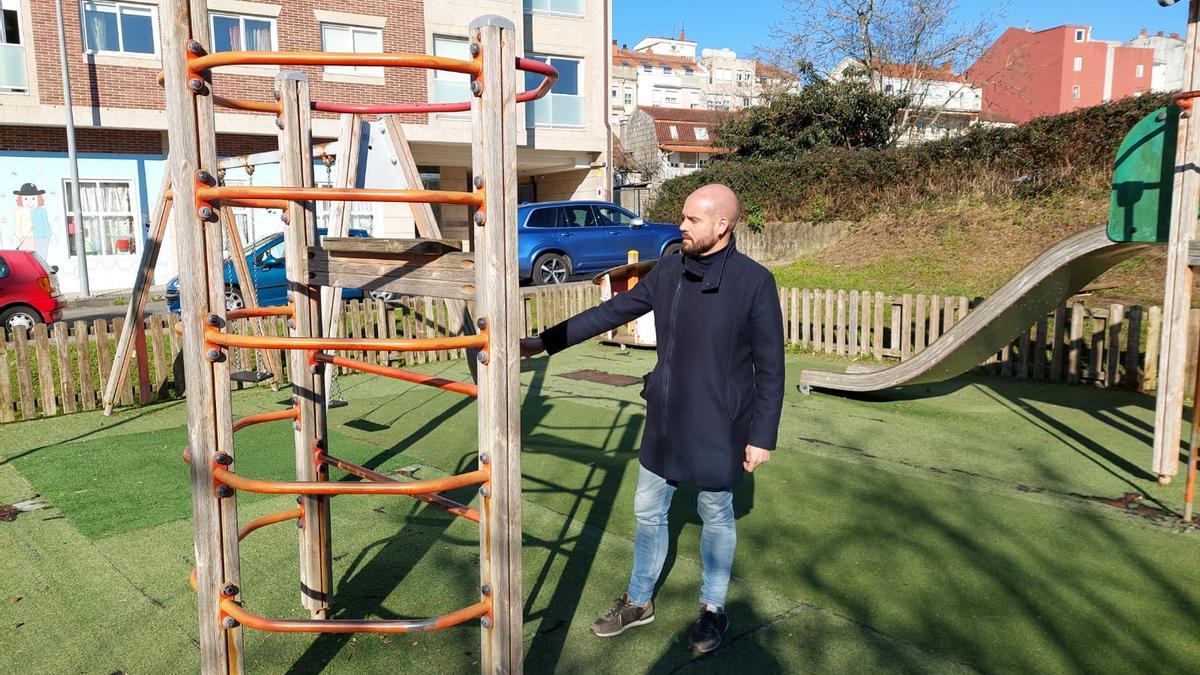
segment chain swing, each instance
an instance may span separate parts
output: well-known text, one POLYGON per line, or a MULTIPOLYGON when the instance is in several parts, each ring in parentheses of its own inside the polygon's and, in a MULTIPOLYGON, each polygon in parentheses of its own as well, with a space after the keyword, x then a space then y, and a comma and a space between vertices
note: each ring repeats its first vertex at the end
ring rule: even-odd
MULTIPOLYGON (((253 370, 242 369, 242 349, 234 349, 234 368, 230 376, 231 380, 241 383, 250 384, 257 384, 271 379, 275 376, 263 367, 260 349, 253 349, 253 370)), ((257 265, 250 264, 250 281, 254 291, 258 289, 257 265)), ((253 186, 254 165, 245 162, 244 169, 247 175, 247 184, 253 186)), ((231 228, 234 236, 242 237, 235 218, 231 228)), ((242 290, 244 299, 246 291, 242 290)), ((232 210, 228 212, 232 218, 232 210)), ((222 170, 220 177, 224 175, 222 170)), ((252 241, 252 237, 247 239, 252 241)))
MULTIPOLYGON (((341 368, 328 363, 325 367, 330 369, 328 381, 329 385, 326 400, 326 409, 332 409, 344 407, 348 405, 341 386, 338 372, 341 368)), ((327 187, 333 187, 332 168, 336 158, 324 152, 321 156, 321 160, 325 167, 326 173, 325 182, 327 187)), ((327 214, 326 232, 329 231, 330 224, 327 214)), ((342 208, 348 208, 349 203, 345 203, 342 208)), ((328 205, 325 213, 330 214, 328 205)), ((337 311, 341 308, 336 308, 331 311, 337 311)))

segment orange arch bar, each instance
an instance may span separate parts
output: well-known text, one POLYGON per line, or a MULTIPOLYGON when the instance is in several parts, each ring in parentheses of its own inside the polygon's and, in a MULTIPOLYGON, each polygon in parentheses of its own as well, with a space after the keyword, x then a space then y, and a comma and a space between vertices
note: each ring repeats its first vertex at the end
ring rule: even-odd
POLYGON ((298 409, 294 407, 286 409, 255 414, 244 417, 235 421, 232 426, 232 430, 236 432, 243 428, 257 424, 288 419, 296 419, 299 415, 298 409))
POLYGON ((322 481, 280 481, 253 479, 241 476, 225 468, 213 467, 213 479, 238 490, 262 494, 323 495, 364 494, 395 495, 416 495, 438 493, 458 488, 487 482, 490 478, 490 471, 485 468, 441 479, 409 482, 381 482, 353 483, 322 481))
POLYGON ((425 339, 374 339, 262 336, 229 334, 214 328, 206 328, 206 341, 213 344, 229 347, 294 350, 350 350, 373 351, 410 351, 447 350, 471 348, 483 348, 487 346, 487 334, 425 339))
POLYGON ((453 204, 479 207, 483 205, 483 192, 440 191, 435 190, 369 189, 313 188, 268 186, 264 187, 248 186, 197 187, 196 198, 201 201, 287 200, 294 201, 363 201, 453 204))
POLYGON ((476 385, 423 374, 397 368, 370 363, 358 360, 334 356, 319 352, 313 355, 315 360, 337 366, 351 368, 363 372, 385 376, 391 378, 437 388, 474 397, 478 397, 478 389, 476 385))
POLYGON ((380 620, 338 620, 334 619, 314 620, 273 619, 249 612, 232 599, 225 599, 220 602, 221 611, 246 627, 269 632, 309 633, 404 633, 437 631, 489 614, 491 610, 491 600, 486 598, 477 603, 451 613, 426 619, 380 620))
POLYGON ((227 320, 234 320, 247 318, 280 316, 291 317, 294 315, 294 305, 290 304, 279 306, 262 306, 250 307, 227 311, 226 316, 227 320))
POLYGON ((300 518, 303 516, 303 509, 299 507, 292 509, 274 513, 252 520, 240 529, 238 535, 239 541, 243 539, 256 530, 269 525, 300 518))
POLYGON ((229 51, 188 58, 188 70, 193 74, 200 74, 219 67, 235 65, 298 65, 319 66, 332 65, 401 67, 430 69, 476 75, 481 73, 480 62, 419 54, 397 53, 360 53, 299 51, 287 52, 265 51, 229 51))

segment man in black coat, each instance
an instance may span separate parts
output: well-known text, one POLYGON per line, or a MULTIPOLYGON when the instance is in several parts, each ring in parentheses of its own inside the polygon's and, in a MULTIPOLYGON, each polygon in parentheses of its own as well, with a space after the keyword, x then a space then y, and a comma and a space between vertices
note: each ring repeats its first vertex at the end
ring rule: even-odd
POLYGON ((697 508, 703 522, 701 545, 703 572, 700 615, 691 630, 690 646, 703 653, 717 648, 729 626, 724 606, 736 543, 732 491, 746 472, 769 460, 775 446, 782 405, 784 374, 782 319, 774 279, 766 269, 735 249, 733 231, 741 212, 736 195, 725 185, 711 184, 695 190, 685 202, 681 226, 683 255, 664 257, 634 288, 520 343, 523 356, 532 357, 545 349, 550 355, 654 311, 659 363, 645 378, 646 421, 640 454, 639 480, 635 499, 636 529, 633 570, 627 591, 591 627, 596 636, 609 637, 654 620, 652 597, 668 548, 667 512, 678 482, 699 487, 697 508))

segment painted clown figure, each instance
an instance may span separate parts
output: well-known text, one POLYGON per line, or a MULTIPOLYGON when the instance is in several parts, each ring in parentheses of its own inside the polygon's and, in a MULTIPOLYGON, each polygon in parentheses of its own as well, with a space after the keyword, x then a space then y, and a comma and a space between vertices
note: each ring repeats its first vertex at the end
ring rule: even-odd
POLYGON ((17 196, 17 205, 14 212, 13 233, 18 250, 35 251, 44 261, 47 257, 52 232, 42 196, 45 192, 32 183, 26 183, 13 193, 17 196))

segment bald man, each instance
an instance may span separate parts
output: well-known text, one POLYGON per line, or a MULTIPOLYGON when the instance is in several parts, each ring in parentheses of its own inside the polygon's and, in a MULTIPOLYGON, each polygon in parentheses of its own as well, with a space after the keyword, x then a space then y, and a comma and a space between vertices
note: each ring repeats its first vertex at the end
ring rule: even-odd
POLYGON ((705 653, 718 648, 729 625, 724 606, 736 545, 736 533, 732 491, 744 476, 768 460, 775 445, 782 404, 784 376, 782 319, 774 279, 767 270, 735 249, 733 232, 741 214, 738 199, 729 187, 712 183, 696 190, 685 200, 680 227, 683 255, 664 257, 636 287, 520 343, 523 356, 531 357, 544 350, 552 354, 655 311, 658 363, 645 378, 646 421, 639 458, 640 464, 634 507, 637 522, 631 579, 625 592, 591 627, 596 636, 611 637, 654 620, 653 594, 668 550, 668 508, 680 482, 698 487, 697 509, 702 520, 700 614, 690 630, 690 648, 705 653))

